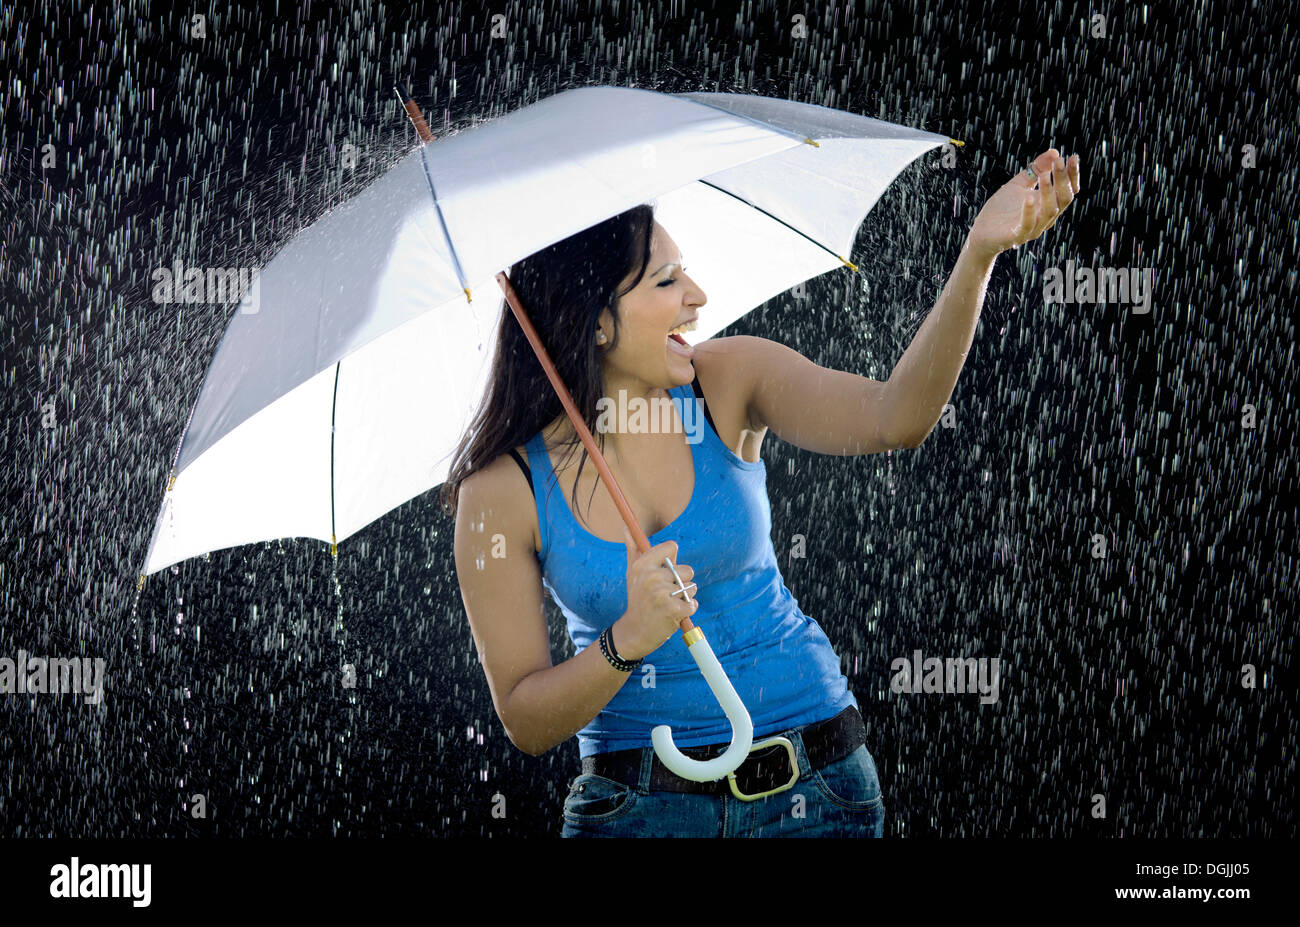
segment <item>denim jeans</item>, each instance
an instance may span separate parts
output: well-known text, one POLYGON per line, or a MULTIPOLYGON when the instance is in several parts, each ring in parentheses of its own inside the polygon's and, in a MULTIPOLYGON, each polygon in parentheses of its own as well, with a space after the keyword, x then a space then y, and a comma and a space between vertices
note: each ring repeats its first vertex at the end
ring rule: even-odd
POLYGON ((873 758, 864 744, 844 758, 812 771, 798 729, 780 732, 792 741, 798 761, 799 778, 789 790, 752 801, 743 801, 730 794, 698 794, 648 790, 654 748, 643 749, 639 782, 633 786, 588 773, 572 781, 563 811, 562 837, 882 837, 885 811, 883 797, 873 758))

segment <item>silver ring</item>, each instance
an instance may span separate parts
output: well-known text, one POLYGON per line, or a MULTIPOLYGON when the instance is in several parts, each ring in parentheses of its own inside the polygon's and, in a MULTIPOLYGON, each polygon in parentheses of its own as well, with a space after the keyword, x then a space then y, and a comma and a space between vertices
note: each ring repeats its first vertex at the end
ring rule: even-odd
MULTIPOLYGON (((679 589, 674 591, 671 596, 682 594, 686 595, 686 600, 690 602, 689 588, 683 581, 669 558, 665 558, 664 562, 671 571, 679 586, 679 589)), ((691 586, 696 586, 692 581, 691 586)))

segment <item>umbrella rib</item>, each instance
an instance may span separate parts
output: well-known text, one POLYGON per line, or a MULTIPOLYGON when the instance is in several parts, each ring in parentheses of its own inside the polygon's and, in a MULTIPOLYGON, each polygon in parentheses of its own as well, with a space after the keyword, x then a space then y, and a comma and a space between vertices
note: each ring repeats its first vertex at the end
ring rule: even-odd
POLYGON ((335 379, 334 384, 331 417, 330 468, 330 498, 331 520, 331 556, 337 556, 337 541, 335 515, 335 429, 337 406, 337 393, 341 360, 336 362, 335 379))
POLYGON ((857 265, 849 261, 815 239, 759 206, 719 186, 701 178, 697 182, 723 193, 752 208, 794 232, 813 244, 835 257, 856 273, 858 269, 857 265))
POLYGON ((718 105, 693 98, 686 94, 673 94, 676 96, 689 102, 715 110, 733 118, 739 119, 761 128, 795 140, 803 144, 808 144, 814 147, 820 147, 819 143, 808 136, 785 129, 751 116, 745 114, 732 111, 718 105))
POLYGON ((452 241, 446 221, 437 196, 435 187, 427 160, 426 148, 422 145, 420 152, 426 180, 428 184, 435 209, 453 263, 463 290, 466 294, 468 301, 472 301, 464 272, 452 241))

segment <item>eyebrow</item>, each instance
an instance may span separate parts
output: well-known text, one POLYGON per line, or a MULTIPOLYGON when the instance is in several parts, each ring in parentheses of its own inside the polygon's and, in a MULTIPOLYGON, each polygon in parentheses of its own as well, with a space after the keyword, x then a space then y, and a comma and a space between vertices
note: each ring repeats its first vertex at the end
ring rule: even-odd
POLYGON ((668 262, 663 265, 651 275, 652 277, 658 275, 665 269, 672 266, 682 266, 680 262, 668 262))

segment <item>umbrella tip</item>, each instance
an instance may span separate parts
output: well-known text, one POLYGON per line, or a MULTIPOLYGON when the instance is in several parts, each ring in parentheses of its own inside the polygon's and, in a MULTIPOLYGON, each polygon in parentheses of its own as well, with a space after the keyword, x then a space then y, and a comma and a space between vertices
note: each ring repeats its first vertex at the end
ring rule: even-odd
POLYGON ((954 145, 959 147, 964 146, 965 142, 951 138, 949 138, 949 142, 954 145))
POLYGON ((463 288, 467 298, 467 302, 471 302, 472 304, 472 299, 471 294, 469 288, 465 287, 467 288, 463 288))
POLYGON ((836 255, 844 264, 854 272, 858 272, 858 266, 850 261, 849 261, 841 256, 836 255))
POLYGON ((806 137, 804 140, 805 143, 811 145, 815 147, 820 147, 819 143, 812 139, 806 137))

